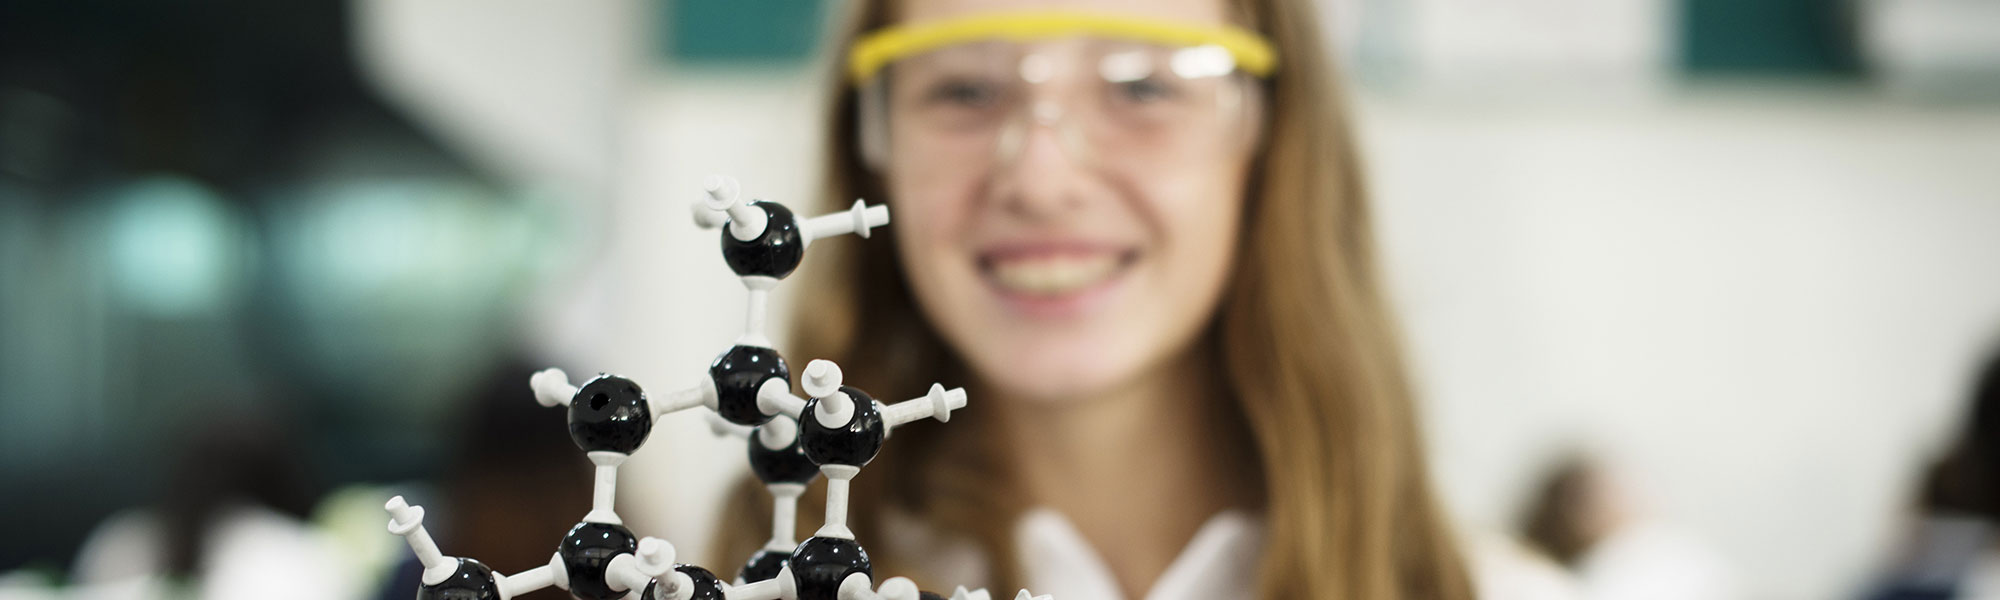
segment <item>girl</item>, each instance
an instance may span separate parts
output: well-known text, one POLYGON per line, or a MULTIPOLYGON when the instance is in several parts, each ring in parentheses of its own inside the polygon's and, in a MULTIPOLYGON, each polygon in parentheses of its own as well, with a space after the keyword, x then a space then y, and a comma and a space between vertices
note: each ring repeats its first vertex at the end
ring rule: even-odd
MULTIPOLYGON (((834 359, 852 383, 882 398, 916 397, 933 381, 965 385, 972 404, 960 421, 899 430, 853 487, 851 517, 881 576, 910 575, 928 590, 984 584, 1006 592, 1020 587, 1066 599, 1240 597, 1375 600, 1471 598, 1466 569, 1426 471, 1410 390, 1381 286, 1357 158, 1314 12, 1305 0, 857 0, 831 98, 824 188, 836 206, 860 198, 886 201, 893 209, 892 239, 817 249, 788 356, 834 359)), ((721 540, 725 562, 754 551, 770 506, 760 486, 746 484, 729 503, 740 538, 721 540)))

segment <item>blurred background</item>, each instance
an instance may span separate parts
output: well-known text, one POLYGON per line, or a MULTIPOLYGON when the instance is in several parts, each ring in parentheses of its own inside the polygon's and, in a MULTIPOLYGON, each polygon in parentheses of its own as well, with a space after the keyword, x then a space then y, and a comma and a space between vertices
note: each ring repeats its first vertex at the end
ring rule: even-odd
MULTIPOLYGON (((621 373, 659 391, 691 385, 733 337, 743 293, 687 210, 707 173, 734 174, 750 196, 795 204, 812 199, 826 32, 847 4, 766 0, 552 2, 527 0, 5 0, 0 3, 0 584, 0 597, 261 597, 252 581, 288 581, 329 598, 372 598, 397 578, 408 549, 383 531, 382 500, 399 492, 429 506, 443 546, 510 572, 536 565, 589 503, 588 462, 568 444, 559 413, 530 403, 526 375, 541 366, 621 373)), ((1448 505, 1468 528, 1512 535, 1576 569, 1595 598, 1627 597, 1590 583, 1618 530, 1644 532, 1655 555, 1713 586, 1679 597, 1918 598, 1938 567, 1993 562, 1992 461, 1978 461, 1995 417, 1972 408, 1981 372, 2000 349, 2000 3, 1989 0, 1330 0, 1322 6, 1351 86, 1388 264, 1423 394, 1431 456, 1448 505)), ((740 449, 685 413, 669 418, 625 471, 619 508, 641 532, 665 537, 700 561, 723 483, 743 473, 740 449)))

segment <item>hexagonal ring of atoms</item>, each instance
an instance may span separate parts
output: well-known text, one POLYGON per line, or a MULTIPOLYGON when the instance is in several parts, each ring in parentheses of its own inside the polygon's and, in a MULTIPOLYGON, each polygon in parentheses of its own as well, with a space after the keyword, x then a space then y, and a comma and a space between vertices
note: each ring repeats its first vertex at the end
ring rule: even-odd
MULTIPOLYGON (((654 401, 632 380, 606 373, 575 387, 560 369, 534 373, 529 383, 539 404, 566 407, 570 437, 596 467, 592 509, 560 540, 548 563, 514 575, 499 575, 477 560, 445 556, 423 526, 424 510, 397 496, 388 501, 389 531, 405 538, 423 567, 418 600, 503 600, 552 586, 588 600, 944 600, 947 596, 921 591, 907 578, 891 577, 877 587, 867 554, 846 525, 848 482, 877 455, 890 430, 928 418, 944 422, 967 402, 963 391, 933 384, 925 396, 891 404, 880 403, 861 390, 843 384, 841 369, 831 361, 812 360, 801 377, 805 399, 791 393, 790 372, 764 332, 769 291, 797 268, 811 242, 851 232, 864 237, 889 221, 888 208, 856 201, 849 211, 801 220, 781 204, 738 200, 738 182, 716 175, 706 181, 706 197, 693 205, 696 223, 705 228, 723 227, 721 255, 749 291, 744 333, 713 361, 703 382, 654 401), (706 407, 716 431, 738 434, 747 442, 750 468, 774 497, 772 537, 727 583, 703 567, 674 563, 675 548, 663 539, 635 537, 613 509, 618 467, 646 442, 655 420, 673 412, 706 407), (795 542, 796 502, 808 483, 823 473, 829 481, 825 525, 804 542, 795 542)), ((950 600, 991 600, 986 591, 958 587, 950 600)), ((1015 600, 1047 600, 1022 590, 1015 600)))

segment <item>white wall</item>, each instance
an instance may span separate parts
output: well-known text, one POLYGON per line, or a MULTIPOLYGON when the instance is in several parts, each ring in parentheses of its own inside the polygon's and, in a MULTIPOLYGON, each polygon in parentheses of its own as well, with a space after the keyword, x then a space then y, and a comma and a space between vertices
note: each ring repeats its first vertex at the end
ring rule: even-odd
POLYGON ((1373 97, 1359 109, 1391 272, 1426 394, 1433 457, 1450 504, 1469 522, 1492 526, 1510 523, 1528 486, 1552 454, 1576 443, 1606 452, 1635 469, 1658 509, 1720 546, 1754 598, 1834 598, 1865 575, 1916 472, 1958 413, 1973 363, 2000 335, 2000 111, 1924 110, 1878 102, 1852 91, 1706 90, 1640 106, 1500 106, 1373 97))

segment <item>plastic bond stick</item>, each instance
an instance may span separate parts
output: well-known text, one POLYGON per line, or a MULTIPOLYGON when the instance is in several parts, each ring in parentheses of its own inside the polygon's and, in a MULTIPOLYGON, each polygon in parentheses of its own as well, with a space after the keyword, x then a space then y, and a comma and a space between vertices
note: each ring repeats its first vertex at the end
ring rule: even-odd
POLYGON ((588 522, 615 524, 623 524, 616 514, 614 506, 618 466, 623 462, 625 455, 612 452, 591 452, 588 456, 595 466, 595 481, 593 491, 593 508, 583 519, 588 522))
POLYGON ((797 545, 796 532, 797 499, 804 493, 804 486, 800 484, 772 484, 767 487, 774 499, 772 538, 765 548, 775 550, 789 550, 797 545))
POLYGON ((889 221, 888 207, 879 205, 870 208, 861 200, 857 199, 848 211, 809 218, 803 226, 807 240, 812 241, 852 233, 864 238, 871 237, 871 228, 887 225, 889 221))

